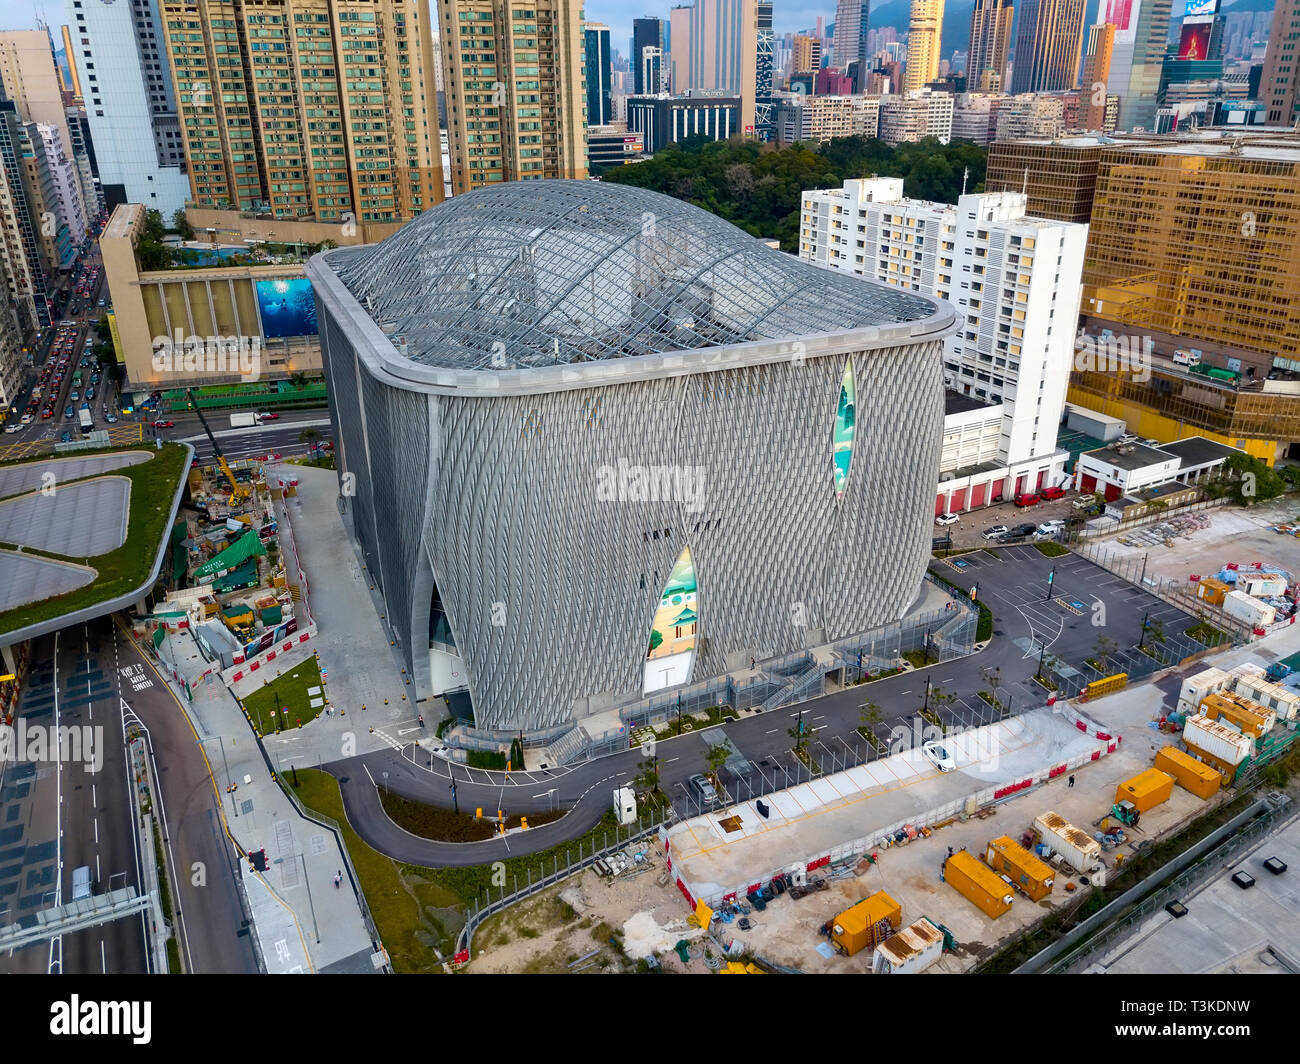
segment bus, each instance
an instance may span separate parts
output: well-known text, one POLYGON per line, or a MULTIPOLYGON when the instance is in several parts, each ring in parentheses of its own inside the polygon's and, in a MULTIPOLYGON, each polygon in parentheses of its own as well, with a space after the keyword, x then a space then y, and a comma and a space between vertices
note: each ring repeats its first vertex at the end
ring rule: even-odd
POLYGON ((93 419, 90 410, 84 407, 79 410, 79 422, 81 431, 83 435, 89 435, 93 428, 93 419))

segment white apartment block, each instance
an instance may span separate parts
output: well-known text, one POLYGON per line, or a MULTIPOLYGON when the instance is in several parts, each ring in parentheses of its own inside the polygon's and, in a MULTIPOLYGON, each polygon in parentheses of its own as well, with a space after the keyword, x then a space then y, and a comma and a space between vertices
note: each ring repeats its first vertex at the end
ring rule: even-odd
POLYGON ((927 89, 903 95, 893 94, 880 97, 879 112, 879 139, 891 146, 906 142, 914 142, 933 136, 946 145, 952 137, 954 94, 931 91, 927 89))
POLYGON ((878 134, 880 97, 860 95, 839 96, 835 95, 821 95, 807 96, 795 94, 786 99, 779 100, 774 109, 775 136, 780 144, 790 144, 802 141, 824 142, 836 137, 859 135, 875 138, 878 134))
POLYGON ((29 136, 39 137, 41 149, 52 179, 59 219, 66 224, 72 244, 79 245, 86 239, 87 221, 83 209, 81 190, 81 176, 72 155, 70 146, 64 144, 60 127, 45 123, 30 123, 28 127, 29 136))
POLYGON ((1030 138, 1054 138, 1064 130, 1064 101, 1061 95, 1034 93, 1025 93, 1005 99, 998 109, 996 121, 996 140, 1030 138))
POLYGON ((951 138, 968 140, 986 148, 996 137, 998 114, 1002 103, 1011 97, 998 93, 961 93, 954 97, 951 138))
MULTIPOLYGON (((969 465, 946 470, 936 506, 957 512, 1050 484, 1063 484, 1066 454, 1055 449, 1073 355, 1088 226, 1026 216, 1026 195, 1015 192, 967 194, 954 206, 904 198, 902 178, 847 180, 842 188, 802 193, 799 257, 830 268, 845 270, 953 302, 961 322, 960 331, 945 340, 945 384, 953 393, 1001 408, 996 464, 984 457, 969 465)), ((960 424, 967 444, 971 432, 982 441, 986 429, 960 424)), ((993 414, 968 412, 968 419, 983 426, 993 414)))

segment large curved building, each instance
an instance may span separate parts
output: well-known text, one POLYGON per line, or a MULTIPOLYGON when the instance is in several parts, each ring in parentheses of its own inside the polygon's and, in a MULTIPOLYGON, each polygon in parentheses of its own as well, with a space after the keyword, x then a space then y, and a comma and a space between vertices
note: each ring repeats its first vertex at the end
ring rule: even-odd
POLYGON ((487 187, 438 204, 379 245, 328 251, 311 259, 343 492, 352 525, 421 698, 467 683, 477 727, 537 733, 675 685, 705 679, 765 658, 851 636, 897 619, 915 598, 926 565, 943 418, 941 340, 955 325, 950 305, 802 262, 683 202, 630 187, 592 182, 542 181, 487 187))

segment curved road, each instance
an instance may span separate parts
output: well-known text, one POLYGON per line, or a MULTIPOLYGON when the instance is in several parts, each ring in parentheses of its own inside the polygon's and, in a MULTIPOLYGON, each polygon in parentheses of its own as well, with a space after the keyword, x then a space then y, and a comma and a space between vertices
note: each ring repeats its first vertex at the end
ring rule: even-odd
MULTIPOLYGON (((978 582, 980 598, 995 611, 994 638, 982 652, 841 691, 767 713, 749 713, 721 727, 755 769, 749 783, 733 784, 741 793, 771 791, 793 781, 796 770, 790 731, 800 717, 809 735, 808 751, 829 771, 866 759, 868 745, 856 734, 865 700, 878 705, 883 721, 876 733, 893 740, 920 739, 917 712, 925 702, 927 677, 934 689, 954 696, 953 702, 937 707, 942 719, 967 726, 990 714, 976 693, 991 688, 990 675, 998 673, 997 696, 1018 711, 1045 705, 1048 693, 1033 680, 1043 645, 1052 656, 1076 664, 1093 654, 1099 632, 1090 605, 1103 600, 1110 622, 1104 634, 1122 644, 1136 644, 1144 612, 1179 612, 1076 555, 1050 560, 1028 545, 970 557, 969 571, 944 573, 964 589, 978 582), (1047 595, 1049 573, 1054 573, 1051 602, 1047 595)), ((382 750, 322 766, 339 780, 348 820, 366 843, 393 858, 428 867, 474 865, 542 850, 588 831, 611 806, 611 788, 638 775, 646 756, 638 748, 549 772, 508 773, 471 770, 408 747, 400 751, 382 750), (455 776, 459 809, 514 814, 569 808, 562 820, 500 839, 466 845, 421 839, 398 827, 385 813, 376 787, 385 786, 406 798, 446 808, 453 807, 449 774, 455 776)), ((707 771, 707 745, 698 732, 658 743, 660 783, 681 814, 696 813, 684 783, 694 773, 707 771)))

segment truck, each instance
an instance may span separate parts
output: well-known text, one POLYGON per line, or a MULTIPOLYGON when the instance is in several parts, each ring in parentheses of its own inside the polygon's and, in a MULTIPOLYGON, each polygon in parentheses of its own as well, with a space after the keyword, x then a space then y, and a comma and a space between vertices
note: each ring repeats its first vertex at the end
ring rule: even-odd
POLYGON ((80 429, 83 435, 89 435, 93 429, 93 419, 89 409, 82 407, 78 413, 80 429))
POLYGON ((1172 357, 1174 364, 1188 367, 1199 365, 1201 360, 1201 351, 1194 349, 1189 349, 1179 348, 1174 351, 1172 357))
POLYGON ((256 412, 241 412, 231 414, 230 419, 231 427, 250 427, 259 424, 259 420, 256 412))

